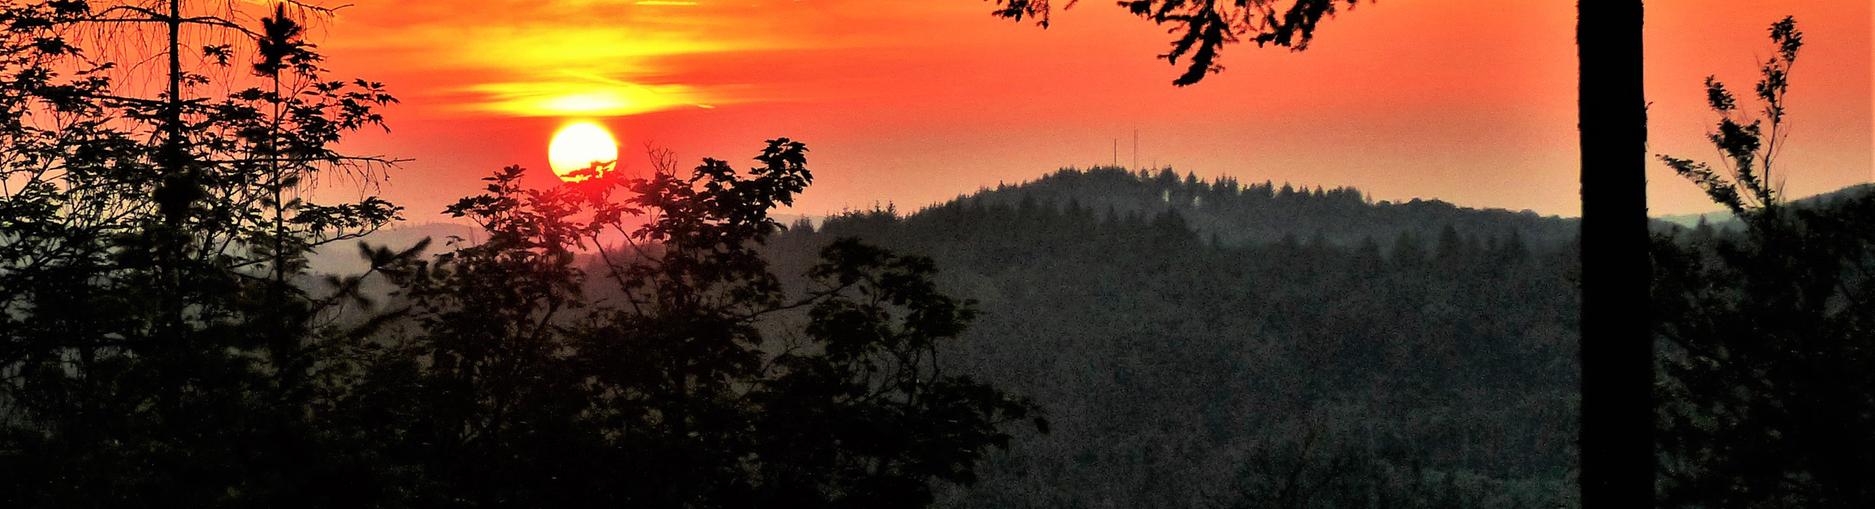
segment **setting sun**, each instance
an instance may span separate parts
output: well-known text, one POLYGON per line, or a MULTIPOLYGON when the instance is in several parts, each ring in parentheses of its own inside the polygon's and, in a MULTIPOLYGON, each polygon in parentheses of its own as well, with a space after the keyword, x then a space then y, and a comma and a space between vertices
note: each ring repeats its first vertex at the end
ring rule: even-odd
POLYGON ((577 122, 561 128, 554 136, 549 146, 549 163, 555 174, 566 180, 570 172, 590 167, 596 162, 615 162, 618 157, 618 149, 615 137, 604 127, 594 122, 577 122))

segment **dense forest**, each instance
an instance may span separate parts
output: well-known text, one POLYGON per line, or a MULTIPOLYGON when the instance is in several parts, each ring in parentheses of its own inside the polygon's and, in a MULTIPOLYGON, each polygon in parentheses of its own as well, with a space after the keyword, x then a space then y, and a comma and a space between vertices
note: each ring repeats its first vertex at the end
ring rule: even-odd
POLYGON ((1574 420, 1573 252, 1565 237, 1569 221, 1425 202, 1399 205, 1367 203, 1354 189, 1308 192, 1177 178, 1174 173, 1137 174, 1114 168, 1058 171, 1034 182, 988 190, 900 217, 888 209, 848 213, 815 225, 798 223, 770 246, 780 266, 798 266, 820 244, 846 235, 933 257, 944 270, 938 281, 981 302, 982 315, 958 348, 958 367, 1046 403, 1054 432, 1019 439, 1012 453, 993 461, 984 483, 951 494, 958 505, 978 507, 1323 506, 1548 506, 1568 499, 1574 420))
MULTIPOLYGON (((936 281, 979 302, 982 314, 957 347, 956 367, 1042 402, 1054 425, 1051 433, 1020 436, 1010 453, 993 456, 983 482, 949 491, 945 503, 960 507, 1545 507, 1572 506, 1577 394, 1575 259, 1570 220, 1428 202, 1370 203, 1353 189, 1319 192, 1181 179, 1174 173, 1066 169, 1028 183, 996 187, 903 215, 889 208, 843 213, 821 223, 797 222, 768 247, 779 267, 800 268, 817 246, 847 236, 932 256, 943 269, 936 281)), ((1809 442, 1756 445, 1800 417, 1778 409, 1775 423, 1746 419, 1769 400, 1750 398, 1694 411, 1713 394, 1756 383, 1855 383, 1843 370, 1866 365, 1866 286, 1871 240, 1866 229, 1875 195, 1864 186, 1792 202, 1785 210, 1689 228, 1657 223, 1655 255, 1675 269, 1663 274, 1658 295, 1698 305, 1663 305, 1671 327, 1662 340, 1671 406, 1662 410, 1663 456, 1675 459, 1662 495, 1676 504, 1778 500, 1863 500, 1867 493, 1817 496, 1814 481, 1775 481, 1780 469, 1866 473, 1868 448, 1809 465, 1799 452, 1830 453, 1835 447, 1809 442), (1794 267, 1789 248, 1813 257, 1818 271, 1845 270, 1839 288, 1821 274, 1769 282, 1794 267), (1828 373, 1789 372, 1825 359, 1769 354, 1785 341, 1801 341, 1834 365, 1828 373), (1753 357, 1688 364, 1689 348, 1743 348, 1757 338, 1753 357), (1786 232, 1785 245, 1763 244, 1767 232, 1786 232), (1785 371, 1781 382, 1762 378, 1765 370, 1785 371), (1710 448, 1734 439, 1725 454, 1710 448)), ((1818 394, 1793 393, 1787 403, 1842 416, 1833 422, 1869 422, 1867 398, 1834 390, 1818 394)), ((1840 430, 1833 444, 1867 443, 1867 434, 1840 430)))

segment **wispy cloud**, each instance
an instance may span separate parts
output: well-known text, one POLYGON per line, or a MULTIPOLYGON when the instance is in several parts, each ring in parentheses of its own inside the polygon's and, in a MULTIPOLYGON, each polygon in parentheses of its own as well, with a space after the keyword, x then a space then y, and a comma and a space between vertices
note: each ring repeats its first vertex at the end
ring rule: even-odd
POLYGON ((699 68, 692 61, 748 60, 728 56, 752 53, 765 55, 902 40, 897 33, 869 29, 863 18, 908 9, 847 0, 764 0, 729 2, 680 0, 484 0, 471 2, 398 2, 395 7, 374 2, 356 7, 342 16, 349 32, 341 48, 400 63, 407 71, 421 71, 427 93, 453 102, 440 109, 520 116, 602 116, 629 115, 677 108, 728 105, 753 101, 773 69, 755 68, 706 71, 708 83, 688 82, 680 72, 699 68))
POLYGON ((593 80, 570 77, 565 79, 544 78, 510 82, 482 83, 464 87, 463 91, 478 97, 479 101, 463 106, 467 109, 517 116, 622 116, 685 107, 708 106, 711 102, 726 99, 722 97, 714 97, 699 88, 678 84, 643 84, 610 80, 593 80))

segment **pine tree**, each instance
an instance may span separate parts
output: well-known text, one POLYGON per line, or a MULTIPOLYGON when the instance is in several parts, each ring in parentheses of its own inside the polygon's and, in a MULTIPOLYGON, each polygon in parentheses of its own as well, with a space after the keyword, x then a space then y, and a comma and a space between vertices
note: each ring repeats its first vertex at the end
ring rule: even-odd
POLYGON ((19 505, 258 504, 320 497, 316 484, 338 477, 338 450, 305 419, 319 404, 316 371, 327 368, 308 354, 339 340, 340 333, 317 326, 347 302, 343 283, 322 296, 305 294, 303 256, 312 247, 362 235, 394 219, 399 209, 377 198, 327 206, 289 199, 317 172, 367 171, 388 160, 345 156, 332 148, 345 134, 380 122, 376 109, 394 101, 378 84, 328 81, 285 10, 276 10, 259 31, 235 24, 225 12, 197 12, 180 0, 156 3, 23 2, 0 8, 3 104, 10 120, 0 128, 1 180, 21 187, 0 197, 0 316, 0 371, 23 374, 0 387, 8 416, 0 425, 0 451, 9 482, 6 499, 19 505), (155 26, 163 42, 143 53, 158 63, 161 91, 146 98, 128 69, 90 57, 87 35, 135 30, 155 26), (259 81, 217 81, 184 65, 186 53, 211 66, 249 66, 238 57, 254 54, 259 81), (195 30, 223 31, 241 43, 198 49, 186 46, 195 30), (221 97, 192 95, 210 84, 235 90, 221 97))

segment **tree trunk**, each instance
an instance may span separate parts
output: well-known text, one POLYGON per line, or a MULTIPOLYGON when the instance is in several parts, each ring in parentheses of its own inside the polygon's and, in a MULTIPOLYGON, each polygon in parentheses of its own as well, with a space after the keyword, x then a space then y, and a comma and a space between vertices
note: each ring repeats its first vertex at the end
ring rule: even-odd
POLYGON ((1579 116, 1581 138, 1583 219, 1581 225, 1582 300, 1580 328, 1581 391, 1580 484, 1583 507, 1651 507, 1655 464, 1653 449, 1653 348, 1649 323, 1651 267, 1646 202, 1646 111, 1643 64, 1643 2, 1639 0, 1578 0, 1579 116))

